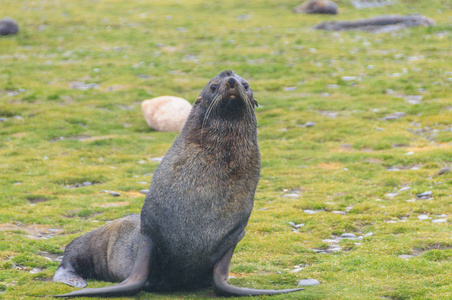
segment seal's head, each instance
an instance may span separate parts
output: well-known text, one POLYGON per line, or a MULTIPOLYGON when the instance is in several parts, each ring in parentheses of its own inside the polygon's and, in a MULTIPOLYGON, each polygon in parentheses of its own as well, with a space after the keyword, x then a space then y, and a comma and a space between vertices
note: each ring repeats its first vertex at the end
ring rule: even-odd
POLYGON ((254 106, 258 106, 253 96, 253 92, 248 82, 241 77, 230 70, 225 70, 220 73, 209 81, 209 82, 204 88, 194 104, 194 107, 198 106, 206 112, 206 118, 211 118, 234 119, 243 117, 244 114, 250 113, 254 114, 254 106))
POLYGON ((196 136, 199 137, 199 141, 206 140, 207 135, 214 137, 223 136, 228 132, 233 132, 242 131, 246 128, 251 131, 255 131, 257 124, 254 108, 258 105, 253 95, 253 91, 247 81, 229 69, 221 72, 209 81, 200 94, 194 103, 191 112, 185 125, 183 131, 189 131, 192 136, 197 132, 196 136))

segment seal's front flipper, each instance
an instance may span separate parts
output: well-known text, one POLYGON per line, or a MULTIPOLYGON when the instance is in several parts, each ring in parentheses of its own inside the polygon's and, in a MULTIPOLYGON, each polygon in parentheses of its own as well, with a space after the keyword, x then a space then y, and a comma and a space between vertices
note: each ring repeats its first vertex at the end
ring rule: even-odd
POLYGON ((235 247, 235 246, 228 250, 222 258, 215 264, 213 272, 213 287, 216 295, 221 296, 227 297, 236 296, 247 296, 270 295, 288 293, 303 290, 303 288, 292 289, 274 290, 266 290, 245 288, 232 286, 227 283, 227 280, 229 272, 229 267, 235 247))
POLYGON ((85 280, 80 276, 79 276, 71 265, 66 265, 68 266, 60 266, 57 271, 53 277, 53 281, 57 282, 61 282, 74 287, 78 288, 82 288, 86 286, 87 284, 85 280))
POLYGON ((146 283, 151 265, 150 264, 153 247, 152 241, 148 236, 141 235, 140 242, 134 266, 131 273, 128 278, 119 284, 107 287, 97 288, 87 288, 66 294, 53 296, 56 297, 106 297, 129 296, 139 293, 146 283))

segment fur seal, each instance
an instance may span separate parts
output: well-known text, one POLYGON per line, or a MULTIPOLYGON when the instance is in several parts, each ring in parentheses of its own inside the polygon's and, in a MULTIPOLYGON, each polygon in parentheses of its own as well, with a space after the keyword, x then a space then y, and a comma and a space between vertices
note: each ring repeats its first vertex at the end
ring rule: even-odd
POLYGON ((154 175, 140 215, 129 215, 83 235, 70 243, 67 247, 62 261, 53 279, 76 287, 86 287, 85 278, 121 282, 117 285, 100 288, 87 288, 62 295, 57 297, 96 296, 120 296, 133 295, 143 290, 151 292, 188 290, 212 286, 218 296, 270 295, 298 291, 302 288, 281 290, 258 290, 232 286, 227 283, 230 262, 236 245, 244 236, 247 223, 253 207, 254 196, 260 173, 260 157, 257 139, 257 123, 254 109, 257 105, 248 82, 228 69, 210 80, 196 100, 181 133, 168 151, 154 175))
POLYGON ((293 9, 293 12, 297 13, 316 14, 336 14, 338 13, 338 9, 337 5, 333 2, 328 0, 310 0, 298 6, 293 9))

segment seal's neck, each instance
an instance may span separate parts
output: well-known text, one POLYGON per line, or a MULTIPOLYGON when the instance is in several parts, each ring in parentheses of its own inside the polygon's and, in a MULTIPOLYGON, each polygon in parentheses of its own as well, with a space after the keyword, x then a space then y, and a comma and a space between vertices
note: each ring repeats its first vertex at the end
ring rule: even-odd
POLYGON ((257 147, 257 122, 254 114, 251 115, 247 114, 238 119, 231 120, 218 118, 212 118, 204 122, 194 119, 188 121, 181 134, 186 134, 187 137, 186 142, 202 149, 207 149, 221 151, 228 148, 257 147))

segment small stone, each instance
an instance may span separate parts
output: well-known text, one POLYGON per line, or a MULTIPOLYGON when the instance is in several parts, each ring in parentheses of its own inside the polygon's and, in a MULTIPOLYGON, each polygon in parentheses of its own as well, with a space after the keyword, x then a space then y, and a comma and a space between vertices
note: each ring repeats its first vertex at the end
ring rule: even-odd
POLYGON ((299 228, 303 227, 305 224, 297 224, 293 226, 298 229, 299 228))
POLYGON ((428 192, 424 192, 420 194, 418 194, 415 196, 419 199, 428 199, 432 197, 432 191, 426 191, 428 192))
POLYGON ((9 119, 7 118, 1 117, 0 120, 0 122, 5 122, 9 119))
POLYGON ((357 77, 353 76, 342 76, 342 80, 347 81, 352 81, 357 79, 357 77))
POLYGON ((33 268, 29 273, 33 274, 43 272, 44 270, 45 269, 37 268, 33 268))
POLYGON ((312 286, 319 285, 320 283, 320 282, 314 279, 304 279, 299 281, 298 286, 312 286))
POLYGON ((438 175, 442 175, 446 173, 451 172, 451 168, 446 167, 442 168, 442 169, 438 171, 438 175))
POLYGON ((340 236, 343 238, 351 239, 355 239, 356 238, 355 234, 351 233, 344 233, 340 236))
POLYGON ((418 218, 420 220, 424 220, 429 219, 428 215, 422 214, 423 215, 419 215, 418 218))
POLYGON ((120 196, 120 193, 112 191, 109 191, 109 194, 112 196, 116 196, 114 197, 120 196))
POLYGON ((433 222, 431 223, 443 223, 448 221, 445 219, 436 219, 431 221, 433 222))
POLYGON ((305 268, 295 268, 295 269, 290 272, 292 273, 296 273, 301 271, 305 268))
POLYGON ((317 212, 318 211, 310 210, 304 210, 305 213, 309 214, 313 214, 317 212))
POLYGON ((90 83, 88 84, 84 82, 72 82, 69 84, 72 89, 86 90, 91 89, 97 89, 98 87, 98 85, 94 83, 90 83))
POLYGON ((346 215, 346 212, 340 211, 332 211, 332 213, 344 215, 346 215))
POLYGON ((150 161, 159 162, 161 162, 163 159, 163 157, 156 157, 154 158, 149 158, 150 161))
POLYGON ((299 198, 300 196, 299 194, 291 193, 292 194, 287 194, 282 197, 284 198, 299 198))
POLYGON ((411 189, 411 187, 404 187, 400 189, 399 192, 406 191, 411 189))
POLYGON ((145 190, 140 190, 140 193, 147 195, 149 191, 148 189, 143 189, 145 190))
POLYGON ((295 91, 297 88, 298 87, 284 87, 284 91, 295 91))
POLYGON ((316 125, 316 123, 315 122, 311 122, 309 121, 305 123, 304 126, 307 127, 312 127, 316 125))
POLYGON ((90 186, 93 184, 90 182, 83 182, 82 185, 85 186, 90 186))
POLYGON ((396 112, 392 114, 390 114, 385 116, 384 120, 393 120, 398 119, 407 115, 406 113, 402 112, 396 112))
POLYGON ((398 256, 398 257, 402 259, 406 259, 405 260, 415 257, 412 255, 403 254, 398 256))
POLYGON ((415 153, 413 152, 409 152, 405 153, 405 155, 413 155, 415 153))
POLYGON ((142 110, 147 124, 152 128, 158 131, 180 131, 182 128, 191 110, 191 104, 183 98, 171 96, 163 96, 147 100, 142 102, 142 110))
POLYGON ((340 241, 333 239, 325 239, 321 241, 323 242, 336 244, 340 241))
POLYGON ((23 120, 24 118, 22 116, 16 115, 12 117, 15 119, 18 120, 23 120))
POLYGON ((244 14, 240 14, 242 15, 238 15, 237 18, 236 16, 237 20, 241 20, 242 21, 247 20, 251 18, 251 15, 244 14))
POLYGON ((365 235, 363 236, 365 237, 369 237, 373 236, 373 232, 370 232, 365 235))
POLYGON ((391 192, 393 193, 388 193, 384 195, 387 197, 392 198, 398 195, 398 193, 396 192, 391 192))

